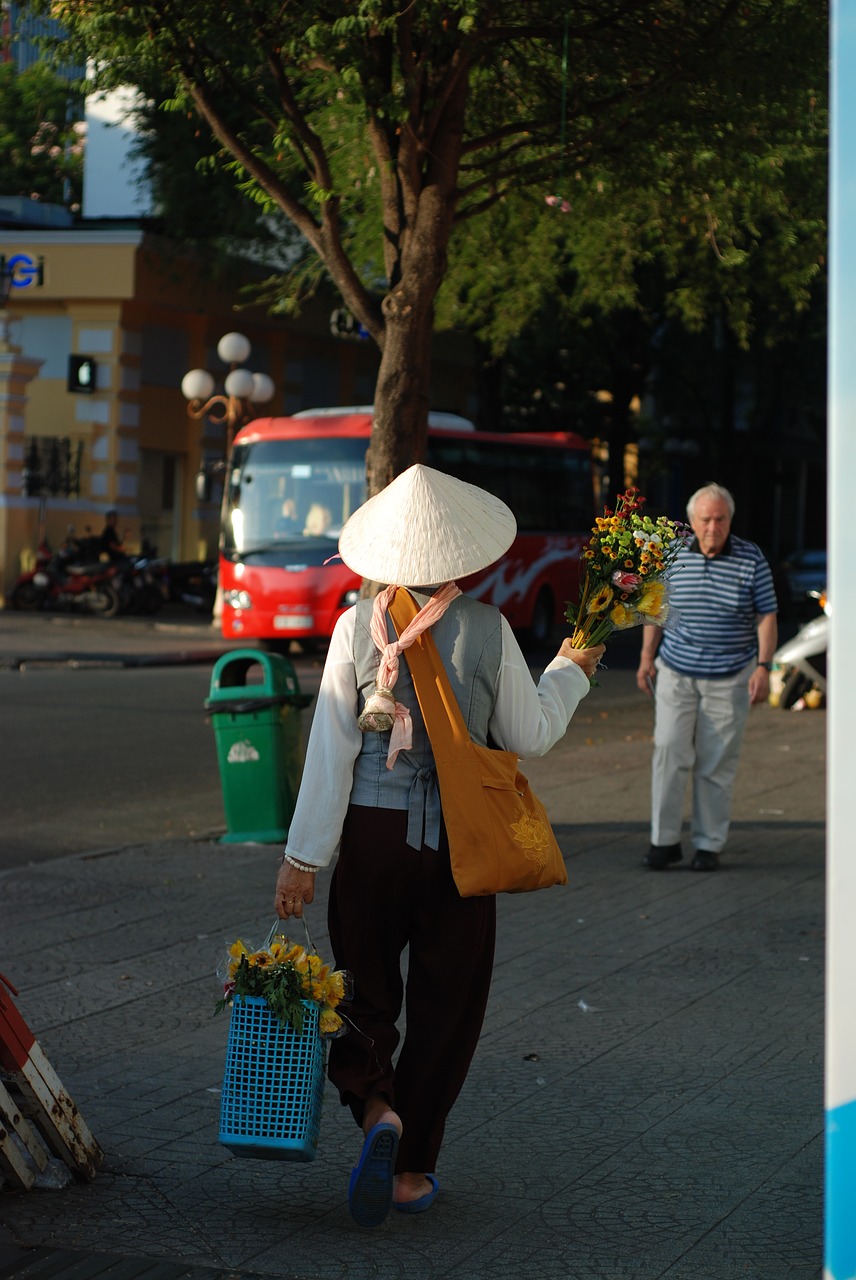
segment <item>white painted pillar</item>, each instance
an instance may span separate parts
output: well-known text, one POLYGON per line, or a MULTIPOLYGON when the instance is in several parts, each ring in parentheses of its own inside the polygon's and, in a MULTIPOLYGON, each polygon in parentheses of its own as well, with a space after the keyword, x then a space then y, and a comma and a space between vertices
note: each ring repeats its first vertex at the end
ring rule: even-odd
POLYGON ((855 760, 856 685, 851 668, 856 636, 856 595, 852 583, 854 554, 853 487, 856 476, 856 0, 832 0, 832 129, 830 213, 829 483, 828 543, 831 614, 828 719, 828 787, 827 950, 825 1274, 828 1280, 852 1280, 856 1275, 856 835, 853 817, 853 781, 855 760))

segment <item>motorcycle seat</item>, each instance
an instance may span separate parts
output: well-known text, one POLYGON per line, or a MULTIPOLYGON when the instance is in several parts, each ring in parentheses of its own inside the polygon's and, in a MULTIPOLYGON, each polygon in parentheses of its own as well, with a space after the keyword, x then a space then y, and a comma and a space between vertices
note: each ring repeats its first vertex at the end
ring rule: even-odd
POLYGON ((90 576, 104 574, 110 570, 110 566, 100 562, 86 565, 70 565, 66 566, 66 570, 70 575, 77 576, 90 576))

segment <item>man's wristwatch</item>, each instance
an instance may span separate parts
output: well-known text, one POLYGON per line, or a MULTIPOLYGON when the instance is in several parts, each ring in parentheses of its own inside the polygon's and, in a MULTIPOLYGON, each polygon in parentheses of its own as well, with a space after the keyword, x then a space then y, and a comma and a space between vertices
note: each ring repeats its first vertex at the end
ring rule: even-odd
POLYGON ((773 664, 770 662, 763 662, 759 661, 756 666, 764 668, 767 672, 771 672, 773 668, 773 664))

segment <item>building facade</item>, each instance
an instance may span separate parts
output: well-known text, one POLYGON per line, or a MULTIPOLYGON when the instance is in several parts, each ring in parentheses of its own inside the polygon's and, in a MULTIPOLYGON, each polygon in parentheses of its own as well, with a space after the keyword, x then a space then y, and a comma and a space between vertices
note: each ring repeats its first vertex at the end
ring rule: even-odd
MULTIPOLYGON (((242 289, 252 280, 253 264, 234 264, 228 273, 213 274, 202 259, 148 234, 140 225, 83 225, 73 227, 0 229, 0 265, 13 274, 0 359, 0 589, 7 600, 18 574, 32 563, 36 547, 44 537, 55 549, 72 525, 77 536, 100 532, 108 509, 119 511, 119 528, 133 549, 147 543, 172 560, 202 559, 215 554, 218 538, 218 494, 201 506, 195 494, 195 476, 201 465, 224 455, 225 427, 212 419, 193 420, 180 390, 182 376, 192 368, 208 369, 221 387, 227 370, 215 353, 221 335, 239 329, 253 344, 246 368, 269 375, 275 386, 274 400, 259 408, 259 416, 318 406, 372 403, 378 360, 373 344, 333 334, 330 301, 315 300, 297 320, 278 320, 247 306, 242 289)), ((472 409, 469 357, 459 343, 439 339, 435 361, 434 393, 436 406, 465 414, 472 409)))

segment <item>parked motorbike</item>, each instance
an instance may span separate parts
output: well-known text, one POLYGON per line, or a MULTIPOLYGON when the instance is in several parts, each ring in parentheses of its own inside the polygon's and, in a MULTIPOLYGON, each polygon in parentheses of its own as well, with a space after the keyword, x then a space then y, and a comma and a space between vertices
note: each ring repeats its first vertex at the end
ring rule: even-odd
POLYGON ((819 602, 822 613, 808 621, 793 638, 781 645, 774 655, 774 674, 776 678, 772 683, 770 699, 771 703, 783 709, 790 709, 803 698, 809 706, 816 698, 818 706, 827 691, 827 666, 826 661, 829 633, 829 602, 825 592, 811 591, 806 594, 819 602))
POLYGON ((44 543, 38 550, 36 568, 18 578, 11 595, 11 605, 18 610, 35 610, 55 608, 68 608, 81 609, 103 617, 113 617, 119 612, 121 605, 117 584, 117 565, 99 561, 79 563, 80 547, 71 537, 54 554, 44 543))
POLYGON ((122 612, 150 615, 159 611, 169 595, 168 574, 168 559, 146 555, 130 556, 119 562, 117 580, 122 612))
POLYGON ((217 591, 218 565, 216 560, 171 563, 169 567, 169 595, 171 600, 188 605, 204 614, 212 614, 217 591))

